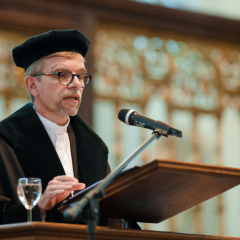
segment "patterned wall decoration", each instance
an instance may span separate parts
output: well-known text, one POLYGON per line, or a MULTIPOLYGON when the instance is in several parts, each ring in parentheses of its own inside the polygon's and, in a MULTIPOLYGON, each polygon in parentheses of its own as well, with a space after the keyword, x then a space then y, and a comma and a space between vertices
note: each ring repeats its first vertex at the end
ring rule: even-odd
POLYGON ((29 37, 21 33, 8 32, 1 29, 0 34, 0 96, 4 102, 4 109, 5 107, 4 116, 1 118, 8 116, 11 112, 11 108, 15 98, 26 100, 29 99, 28 95, 24 81, 24 70, 17 67, 14 63, 12 59, 12 49, 24 41, 29 37))
MULTIPOLYGON (((123 106, 135 106, 142 114, 151 113, 156 115, 160 108, 153 109, 153 99, 157 99, 154 103, 161 102, 164 109, 161 121, 165 120, 172 125, 178 126, 183 132, 184 137, 181 141, 171 138, 161 143, 163 147, 159 149, 159 144, 143 153, 139 161, 141 165, 153 158, 152 152, 156 152, 154 157, 172 159, 202 163, 239 167, 238 162, 234 165, 230 161, 229 149, 225 143, 227 114, 232 111, 235 115, 235 120, 230 117, 230 121, 238 122, 240 106, 240 50, 238 46, 216 42, 205 41, 197 39, 190 39, 185 36, 179 36, 168 33, 163 33, 141 29, 133 29, 101 24, 96 31, 94 50, 95 67, 94 80, 95 112, 95 120, 94 126, 103 139, 108 143, 110 150, 111 163, 114 167, 123 160, 124 150, 127 146, 123 140, 131 139, 140 143, 146 140, 147 136, 145 130, 140 129, 139 134, 141 141, 131 136, 129 132, 122 130, 126 128, 115 117, 123 106), (107 126, 113 134, 107 137, 105 131, 101 130, 105 124, 101 118, 99 108, 103 109, 110 118, 115 118, 107 126)), ((240 236, 240 232, 233 232, 226 223, 228 219, 226 213, 230 203, 228 195, 220 195, 179 215, 157 226, 146 224, 142 227, 146 229, 165 230, 182 232, 240 236)), ((240 133, 233 133, 231 140, 238 139, 240 133)), ((239 199, 239 188, 233 195, 239 199)), ((239 222, 240 211, 235 216, 239 222)))
POLYGON ((240 110, 240 81, 239 83, 240 71, 239 66, 240 60, 239 49, 234 46, 229 47, 212 44, 198 43, 190 41, 180 41, 167 38, 163 36, 148 36, 136 34, 130 34, 112 29, 104 30, 101 27, 96 34, 95 57, 96 62, 95 91, 96 96, 102 98, 109 98, 116 102, 121 101, 133 102, 139 104, 144 108, 148 101, 150 95, 157 94, 161 94, 170 109, 181 109, 188 110, 194 113, 212 113, 219 117, 225 107, 231 105, 240 110))

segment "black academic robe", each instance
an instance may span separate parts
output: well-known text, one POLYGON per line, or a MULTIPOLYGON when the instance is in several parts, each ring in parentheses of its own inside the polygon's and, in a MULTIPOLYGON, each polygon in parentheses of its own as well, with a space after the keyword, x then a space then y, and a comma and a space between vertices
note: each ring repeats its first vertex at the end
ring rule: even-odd
MULTIPOLYGON (((39 119, 31 103, 29 103, 19 110, 4 120, 0 122, 0 223, 8 223, 25 222, 27 219, 27 212, 20 202, 17 195, 17 184, 18 178, 25 177, 34 177, 41 178, 42 182, 42 192, 44 192, 49 181, 56 176, 65 175, 65 173, 55 149, 43 125, 39 119)), ((73 163, 74 173, 77 173, 79 181, 84 183, 88 186, 104 178, 107 173, 107 166, 108 150, 106 145, 94 131, 78 116, 70 117, 70 125, 73 130, 74 136, 76 143, 76 161, 73 163)), ((64 222, 61 215, 57 210, 59 203, 53 209, 47 212, 47 220, 55 222, 64 222)), ((33 209, 33 221, 41 221, 39 210, 37 206, 33 209)))

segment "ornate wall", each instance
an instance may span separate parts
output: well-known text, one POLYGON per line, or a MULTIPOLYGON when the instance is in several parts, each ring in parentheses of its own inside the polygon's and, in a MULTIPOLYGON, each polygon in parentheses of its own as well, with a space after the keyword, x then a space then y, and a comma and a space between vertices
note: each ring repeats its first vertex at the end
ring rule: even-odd
POLYGON ((25 103, 29 101, 28 93, 27 92, 24 81, 24 70, 17 68, 12 59, 12 49, 16 46, 23 42, 28 36, 17 32, 0 30, 0 103, 1 107, 0 114, 0 120, 6 117, 25 103))

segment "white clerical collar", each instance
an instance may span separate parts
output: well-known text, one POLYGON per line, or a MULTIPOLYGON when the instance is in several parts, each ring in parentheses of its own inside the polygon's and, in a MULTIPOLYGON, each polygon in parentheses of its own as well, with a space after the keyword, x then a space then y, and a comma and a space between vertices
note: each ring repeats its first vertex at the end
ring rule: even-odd
POLYGON ((50 131, 56 135, 61 135, 65 133, 69 124, 70 120, 69 122, 69 118, 68 116, 68 121, 65 125, 61 126, 60 126, 53 122, 47 119, 40 115, 34 107, 33 105, 33 107, 35 110, 41 121, 46 129, 50 131))

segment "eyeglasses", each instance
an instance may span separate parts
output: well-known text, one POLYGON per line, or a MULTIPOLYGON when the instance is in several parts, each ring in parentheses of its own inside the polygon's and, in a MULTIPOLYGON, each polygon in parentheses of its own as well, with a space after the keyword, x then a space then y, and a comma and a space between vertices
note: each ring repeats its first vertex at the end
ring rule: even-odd
POLYGON ((85 73, 77 74, 73 74, 70 72, 66 71, 62 71, 60 72, 50 72, 40 73, 32 75, 34 77, 41 75, 58 75, 58 79, 60 84, 64 86, 68 86, 69 85, 73 82, 74 76, 77 76, 78 80, 84 85, 79 87, 84 88, 88 86, 92 77, 91 75, 85 73))

